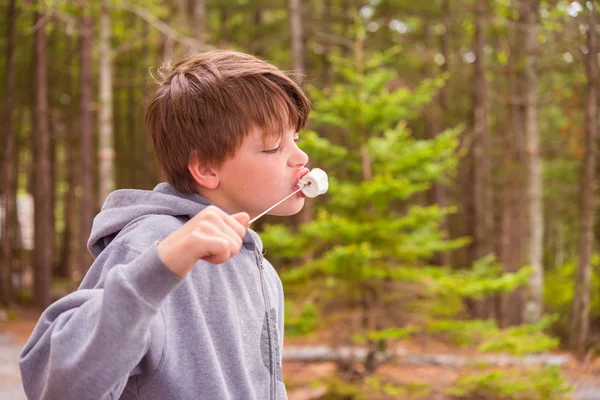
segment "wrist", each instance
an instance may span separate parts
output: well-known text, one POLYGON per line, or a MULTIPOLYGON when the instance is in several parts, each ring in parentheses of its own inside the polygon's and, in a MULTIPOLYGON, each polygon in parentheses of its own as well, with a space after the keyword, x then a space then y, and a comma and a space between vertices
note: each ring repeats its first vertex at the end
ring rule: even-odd
POLYGON ((158 256, 166 267, 174 274, 181 278, 185 277, 193 265, 193 261, 187 260, 186 254, 190 254, 179 246, 172 245, 167 239, 157 243, 157 248, 158 256))

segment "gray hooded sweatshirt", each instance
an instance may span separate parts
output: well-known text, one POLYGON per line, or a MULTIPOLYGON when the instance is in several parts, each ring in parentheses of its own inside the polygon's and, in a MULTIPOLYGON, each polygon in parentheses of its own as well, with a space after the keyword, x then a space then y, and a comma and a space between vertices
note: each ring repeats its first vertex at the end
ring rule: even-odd
POLYGON ((287 398, 281 370, 283 338, 283 293, 280 279, 271 264, 263 258, 261 240, 255 232, 248 230, 241 251, 227 262, 217 265, 199 261, 185 278, 181 279, 167 269, 158 256, 155 245, 211 203, 199 195, 183 195, 166 183, 161 183, 153 191, 119 190, 112 193, 95 219, 88 245, 95 260, 77 291, 55 302, 42 315, 19 358, 24 388, 29 399, 62 400, 146 399, 161 400, 218 400, 223 399, 278 400, 287 398))

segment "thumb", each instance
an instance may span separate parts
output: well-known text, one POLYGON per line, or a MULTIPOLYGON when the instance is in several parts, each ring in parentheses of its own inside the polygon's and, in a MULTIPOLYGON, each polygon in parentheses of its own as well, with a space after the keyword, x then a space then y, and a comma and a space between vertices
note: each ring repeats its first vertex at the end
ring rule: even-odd
POLYGON ((247 212, 242 212, 240 213, 234 214, 231 216, 239 222, 239 223, 245 227, 248 227, 250 219, 249 214, 245 213, 247 212))

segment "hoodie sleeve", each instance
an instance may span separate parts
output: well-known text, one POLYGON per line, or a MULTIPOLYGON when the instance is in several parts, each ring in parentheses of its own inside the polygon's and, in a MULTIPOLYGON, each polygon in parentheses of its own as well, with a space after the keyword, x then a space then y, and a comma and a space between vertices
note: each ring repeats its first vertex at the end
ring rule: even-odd
POLYGON ((29 340, 23 349, 19 359, 23 383, 28 399, 33 400, 73 399, 82 400, 116 399, 120 397, 132 372, 147 352, 151 337, 151 326, 162 302, 182 280, 167 269, 159 258, 155 244, 139 255, 128 249, 129 254, 126 258, 121 253, 120 260, 133 258, 129 263, 112 266, 101 284, 92 289, 79 290, 55 302, 41 316, 29 340))

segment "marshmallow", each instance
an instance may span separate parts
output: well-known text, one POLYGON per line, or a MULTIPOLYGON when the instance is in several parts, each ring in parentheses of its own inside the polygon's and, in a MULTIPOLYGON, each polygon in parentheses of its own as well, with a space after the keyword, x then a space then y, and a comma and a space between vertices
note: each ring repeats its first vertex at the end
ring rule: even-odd
POLYGON ((302 191, 307 197, 312 198, 317 197, 318 195, 326 193, 328 189, 328 177, 325 171, 318 168, 314 168, 298 182, 303 187, 302 191))

